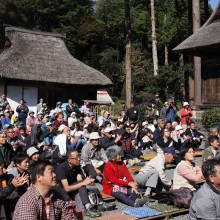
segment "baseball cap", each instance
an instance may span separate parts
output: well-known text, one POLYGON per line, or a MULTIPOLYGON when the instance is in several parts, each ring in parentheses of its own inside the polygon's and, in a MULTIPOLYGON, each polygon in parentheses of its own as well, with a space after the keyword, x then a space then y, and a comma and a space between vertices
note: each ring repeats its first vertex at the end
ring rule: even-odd
POLYGON ((164 151, 163 149, 164 153, 168 153, 173 155, 174 157, 178 157, 178 156, 175 151, 175 148, 173 147, 166 147, 165 149, 164 147, 164 151))
POLYGON ((30 157, 34 154, 39 152, 40 151, 35 148, 35 147, 31 147, 27 149, 27 153, 29 157, 30 157))
POLYGON ((176 131, 180 130, 184 130, 183 129, 181 125, 177 125, 175 128, 176 131))
POLYGON ((146 121, 145 120, 142 124, 142 126, 143 126, 150 124, 146 121))
POLYGON ((50 122, 46 122, 46 126, 49 126, 53 124, 50 122))

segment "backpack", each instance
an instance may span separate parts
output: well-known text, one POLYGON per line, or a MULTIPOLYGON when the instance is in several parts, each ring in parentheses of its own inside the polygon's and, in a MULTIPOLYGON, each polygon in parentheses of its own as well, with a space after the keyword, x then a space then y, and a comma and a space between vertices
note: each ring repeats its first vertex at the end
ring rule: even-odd
POLYGON ((162 192, 152 197, 157 200, 158 200, 159 203, 164 203, 168 204, 173 205, 179 208, 189 208, 191 200, 193 196, 193 192, 188 188, 184 187, 180 187, 182 188, 178 189, 162 192))

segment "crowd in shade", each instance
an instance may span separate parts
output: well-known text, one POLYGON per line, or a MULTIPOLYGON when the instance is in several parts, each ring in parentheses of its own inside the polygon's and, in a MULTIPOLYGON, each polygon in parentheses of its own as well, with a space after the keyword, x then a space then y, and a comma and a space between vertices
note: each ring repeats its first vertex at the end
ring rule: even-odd
POLYGON ((218 219, 220 215, 220 210, 213 207, 219 207, 219 193, 220 163, 218 159, 220 155, 219 146, 219 130, 217 126, 211 129, 210 134, 207 138, 196 129, 196 125, 192 118, 193 114, 188 102, 183 102, 179 112, 180 121, 176 120, 177 108, 171 98, 161 105, 158 95, 153 103, 147 103, 143 121, 139 121, 140 115, 133 101, 128 108, 123 101, 116 120, 109 111, 103 110, 100 115, 91 110, 90 103, 86 102, 80 107, 70 99, 64 104, 58 101, 52 110, 42 97, 36 105, 37 112, 29 110, 28 103, 22 98, 16 109, 12 109, 4 93, 0 99, 0 187, 1 217, 8 219, 24 220, 43 219, 82 219, 82 213, 92 218, 100 217, 103 212, 116 209, 116 204, 103 201, 102 197, 103 193, 114 197, 120 202, 132 207, 140 207, 146 205, 150 202, 155 202, 155 194, 166 192, 166 197, 176 192, 186 189, 193 195, 190 211, 190 219, 218 219), (172 181, 166 176, 165 167, 168 162, 176 165, 172 181), (195 151, 203 151, 202 167, 194 165, 195 151), (154 152, 156 156, 147 162, 140 161, 141 156, 147 152, 154 152), (135 174, 131 174, 128 168, 138 163, 142 168, 135 174), (198 182, 206 181, 199 190, 198 182))

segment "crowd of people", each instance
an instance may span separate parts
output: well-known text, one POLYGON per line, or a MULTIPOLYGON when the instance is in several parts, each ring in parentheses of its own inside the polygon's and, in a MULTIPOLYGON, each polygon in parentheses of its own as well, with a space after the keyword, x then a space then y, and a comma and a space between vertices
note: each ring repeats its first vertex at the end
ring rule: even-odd
MULTIPOLYGON (((188 102, 184 102, 180 112, 180 123, 176 119, 177 108, 170 98, 160 109, 159 103, 151 103, 147 105, 143 121, 139 121, 139 113, 133 101, 128 109, 123 101, 119 112, 119 116, 116 121, 108 111, 102 111, 100 116, 91 111, 88 101, 80 107, 70 99, 64 107, 59 100, 51 111, 42 97, 37 105, 37 112, 30 111, 24 99, 20 99, 20 104, 14 111, 7 101, 7 97, 3 94, 0 99, 0 178, 1 182, 0 191, 1 206, 4 207, 5 214, 7 219, 79 219, 79 213, 84 213, 92 218, 99 217, 103 211, 115 209, 116 204, 103 202, 101 194, 104 193, 113 196, 120 202, 135 207, 140 207, 154 200, 151 193, 163 190, 176 190, 185 187, 196 193, 190 211, 191 219, 210 219, 202 216, 212 216, 211 212, 205 212, 198 204, 198 200, 201 196, 204 207, 209 208, 201 191, 212 191, 213 197, 219 198, 219 186, 218 179, 220 174, 217 168, 219 164, 218 159, 220 155, 219 146, 219 127, 212 128, 210 135, 205 142, 205 136, 196 129, 196 125, 192 118, 192 111, 188 102), (204 141, 205 147, 202 160, 204 167, 194 166, 194 152, 198 150, 204 141), (165 170, 165 163, 172 163, 177 164, 172 181, 166 176, 165 170), (140 162, 140 156, 146 151, 156 151, 156 156, 148 162, 140 162), (137 174, 131 175, 127 168, 139 162, 142 166, 137 174), (197 192, 198 187, 197 182, 206 179, 206 184, 197 192)), ((210 199, 210 206, 219 205, 210 199)), ((216 217, 220 215, 219 211, 215 209, 216 217)))

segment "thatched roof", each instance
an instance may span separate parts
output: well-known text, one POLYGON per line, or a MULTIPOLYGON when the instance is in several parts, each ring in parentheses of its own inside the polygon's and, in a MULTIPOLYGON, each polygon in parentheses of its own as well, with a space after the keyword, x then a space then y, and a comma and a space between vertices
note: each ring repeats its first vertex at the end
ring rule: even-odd
POLYGON ((6 37, 9 39, 9 48, 5 49, 0 56, 0 77, 4 78, 46 82, 60 83, 65 84, 102 86, 113 85, 110 79, 100 72, 86 65, 73 57, 68 51, 64 42, 65 35, 33 31, 15 27, 6 27, 5 32, 6 37))
POLYGON ((216 8, 210 17, 204 25, 195 33, 185 40, 172 50, 183 53, 198 53, 208 48, 211 49, 219 48, 220 46, 220 0, 216 8))

